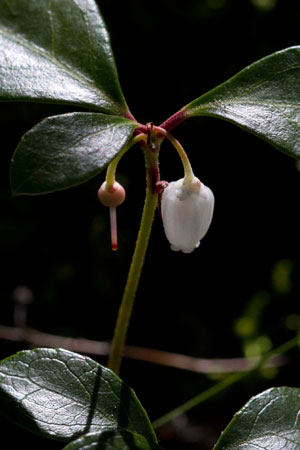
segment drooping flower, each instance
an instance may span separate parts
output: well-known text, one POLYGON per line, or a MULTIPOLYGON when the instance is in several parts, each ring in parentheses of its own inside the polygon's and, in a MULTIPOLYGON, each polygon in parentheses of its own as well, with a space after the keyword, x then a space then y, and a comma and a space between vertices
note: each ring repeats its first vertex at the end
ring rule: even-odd
POLYGON ((121 184, 116 181, 111 185, 110 185, 105 181, 101 186, 98 191, 98 197, 101 203, 105 206, 109 207, 110 219, 111 236, 112 250, 118 250, 117 222, 116 207, 123 203, 126 195, 125 190, 121 184))
POLYGON ((175 251, 181 251, 185 253, 190 253, 200 245, 200 241, 206 233, 210 225, 212 218, 214 206, 214 196, 211 190, 206 186, 197 178, 193 176, 191 180, 188 181, 184 178, 169 184, 162 194, 161 209, 163 224, 166 236, 171 245, 171 249, 175 251))

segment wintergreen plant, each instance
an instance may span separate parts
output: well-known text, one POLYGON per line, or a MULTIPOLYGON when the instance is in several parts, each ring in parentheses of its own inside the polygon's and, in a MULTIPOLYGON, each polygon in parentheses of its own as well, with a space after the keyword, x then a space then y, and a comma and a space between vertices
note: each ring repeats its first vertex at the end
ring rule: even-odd
MULTIPOLYGON (((116 180, 116 172, 119 161, 132 146, 137 145, 144 154, 146 171, 146 198, 136 245, 114 333, 108 367, 103 367, 90 359, 64 350, 38 349, 20 352, 0 362, 0 410, 16 423, 43 436, 67 442, 65 449, 137 449, 142 450, 160 448, 153 429, 207 399, 261 367, 269 357, 285 352, 299 343, 298 336, 267 354, 248 372, 231 376, 152 424, 133 391, 118 378, 127 331, 159 196, 162 196, 162 218, 167 237, 174 250, 193 251, 207 231, 212 217, 214 198, 212 192, 194 174, 184 149, 171 133, 180 123, 194 116, 212 116, 226 120, 267 141, 279 150, 296 158, 300 157, 300 122, 299 107, 300 85, 300 47, 291 47, 268 56, 249 66, 224 83, 188 104, 159 125, 139 123, 130 112, 120 86, 107 30, 94 0, 2 0, 0 4, 0 94, 1 100, 68 104, 88 110, 46 118, 25 134, 13 155, 11 166, 11 184, 13 195, 35 195, 70 188, 88 180, 107 168, 105 183, 98 190, 99 199, 110 211, 113 250, 117 248, 116 208, 125 198, 125 191, 116 180), (160 148, 166 139, 172 143, 182 161, 185 178, 169 184, 160 180, 159 165, 160 148)), ((216 450, 256 448, 300 448, 299 389, 273 388, 250 400, 235 416, 215 446, 216 450)))

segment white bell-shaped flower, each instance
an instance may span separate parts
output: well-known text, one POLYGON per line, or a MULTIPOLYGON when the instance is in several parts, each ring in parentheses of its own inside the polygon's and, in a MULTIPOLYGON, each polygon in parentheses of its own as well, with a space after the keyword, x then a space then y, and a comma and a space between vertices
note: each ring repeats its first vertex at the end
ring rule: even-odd
POLYGON ((206 233, 210 225, 212 218, 214 206, 214 196, 211 190, 194 176, 190 182, 183 178, 169 184, 162 194, 161 209, 163 224, 166 236, 171 245, 171 249, 175 251, 181 251, 185 253, 190 253, 200 245, 200 241, 206 233))

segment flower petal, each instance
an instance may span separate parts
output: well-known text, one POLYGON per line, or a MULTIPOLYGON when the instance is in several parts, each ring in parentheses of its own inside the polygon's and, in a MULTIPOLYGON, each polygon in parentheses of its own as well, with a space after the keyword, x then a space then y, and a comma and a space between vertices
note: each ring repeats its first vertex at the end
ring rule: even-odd
POLYGON ((206 233, 210 225, 212 219, 214 204, 214 197, 211 190, 195 177, 192 183, 185 183, 184 179, 169 183, 168 187, 164 191, 162 196, 161 207, 162 217, 165 233, 171 245, 171 249, 175 251, 181 251, 185 253, 190 253, 200 245, 200 241, 206 233))

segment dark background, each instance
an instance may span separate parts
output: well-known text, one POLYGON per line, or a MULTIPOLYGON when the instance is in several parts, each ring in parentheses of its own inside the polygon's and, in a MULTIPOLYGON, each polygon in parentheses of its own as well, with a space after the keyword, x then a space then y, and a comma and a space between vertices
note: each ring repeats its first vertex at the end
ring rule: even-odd
MULTIPOLYGON (((194 118, 180 125, 174 132, 188 153, 196 175, 214 191, 216 201, 214 218, 210 229, 199 249, 189 255, 170 251, 159 216, 155 221, 128 337, 127 343, 205 358, 227 358, 258 354, 291 338, 299 328, 299 265, 300 233, 299 202, 300 176, 296 162, 257 138, 228 123, 213 118, 194 118)), ((77 188, 45 196, 11 198, 9 183, 10 158, 21 136, 42 118, 72 110, 62 106, 26 104, 2 104, 0 109, 1 151, 0 284, 1 324, 13 325, 13 292, 19 286, 27 286, 36 298, 28 311, 28 325, 48 333, 99 340, 110 340, 137 233, 145 191, 143 156, 138 148, 132 149, 120 163, 118 178, 126 188, 128 200, 118 209, 119 231, 119 252, 113 253, 110 248, 108 214, 97 200, 97 191, 104 178, 104 174, 77 188)), ((157 125, 190 101, 229 78, 247 65, 268 54, 299 43, 300 6, 295 1, 247 0, 162 0, 158 1, 132 0, 117 3, 107 0, 98 1, 109 29, 123 91, 132 112, 141 123, 152 121, 157 125)), ((263 372, 193 410, 184 418, 160 430, 161 443, 167 449, 210 449, 234 413, 253 395, 271 386, 280 385, 299 386, 299 357, 296 351, 291 353, 284 367, 263 372)), ((122 377, 136 392, 152 419, 156 418, 212 385, 219 378, 126 360, 123 367, 122 377)), ((31 448, 60 449, 62 444, 40 439, 12 426, 2 418, 3 430, 0 439, 0 449, 18 448, 19 438, 31 448)), ((161 152, 161 178, 171 181, 182 177, 182 170, 177 153, 165 143, 161 152)), ((5 357, 26 346, 1 340, 0 345, 1 356, 5 357)), ((107 358, 94 358, 105 364, 107 358)))

